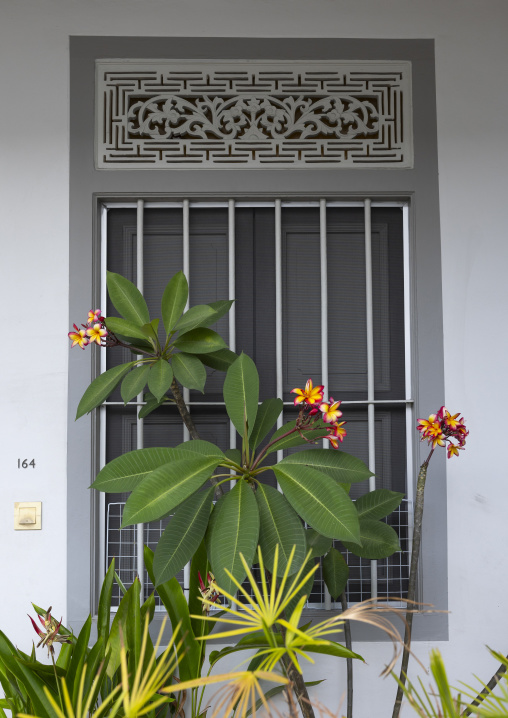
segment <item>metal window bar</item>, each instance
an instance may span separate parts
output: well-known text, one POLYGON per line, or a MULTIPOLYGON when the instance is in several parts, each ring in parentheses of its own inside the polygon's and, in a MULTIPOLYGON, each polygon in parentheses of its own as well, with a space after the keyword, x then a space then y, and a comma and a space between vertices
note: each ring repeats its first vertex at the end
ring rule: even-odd
MULTIPOLYGON (((136 282, 138 290, 143 294, 144 288, 144 204, 143 200, 138 200, 137 207, 136 260, 136 282)), ((136 559, 137 572, 140 583, 140 603, 143 604, 145 591, 144 570, 144 523, 138 523, 136 529, 137 546, 136 559)), ((138 450, 144 448, 144 420, 136 414, 136 446, 138 450)), ((143 395, 141 392, 137 397, 139 401, 143 401, 143 395)))
MULTIPOLYGON (((202 202, 186 199, 181 202, 109 202, 102 205, 101 222, 102 244, 101 255, 103 274, 101 302, 106 307, 106 289, 105 274, 107 250, 107 209, 112 208, 136 208, 138 213, 137 231, 138 287, 142 292, 143 240, 143 210, 153 208, 181 208, 183 213, 183 271, 189 279, 190 259, 189 208, 228 208, 229 295, 233 300, 235 291, 235 209, 242 207, 275 207, 276 333, 276 376, 277 396, 283 399, 282 305, 282 207, 318 207, 320 212, 320 265, 321 269, 322 383, 328 387, 328 355, 326 233, 326 209, 333 207, 363 207, 365 223, 365 249, 368 387, 367 400, 343 401, 343 405, 367 405, 368 415, 369 467, 375 473, 375 405, 404 404, 406 408, 407 450, 407 477, 412 476, 413 470, 412 434, 413 404, 411 393, 410 276, 409 251, 409 208, 405 202, 373 202, 370 198, 360 202, 329 201, 287 202, 279 199, 269 202, 236 202, 231 199, 226 202, 202 202), (401 207, 403 214, 404 270, 405 374, 405 399, 375 400, 374 395, 373 313, 372 294, 371 211, 372 207, 401 207)), ((100 467, 105 465, 106 422, 105 413, 107 406, 124 404, 106 401, 101 408, 100 437, 100 467)), ((370 561, 370 596, 376 597, 378 593, 379 562, 370 561)), ((140 525, 137 535, 137 564, 140 574, 144 574, 142 548, 144 527, 140 525)), ((224 406, 223 402, 209 402, 189 401, 189 390, 184 388, 184 399, 188 406, 224 406)), ((235 319, 234 304, 229 316, 230 346, 235 349, 235 319)), ((410 550, 412 538, 412 515, 407 510, 407 543, 410 550)), ((184 589, 187 597, 188 592, 190 565, 184 569, 184 589)), ((142 443, 142 420, 137 419, 138 449, 142 443)), ((331 600, 323 583, 324 608, 331 608, 331 600)), ((236 443, 236 432, 230 421, 231 447, 236 443)), ((407 481, 408 506, 412 501, 412 483, 407 481)), ((106 515, 105 496, 101 494, 101 517, 106 515)), ((106 370, 105 353, 101 353, 101 372, 106 370)), ((129 405, 140 406, 144 404, 142 395, 129 405)), ((369 491, 375 490, 375 476, 369 479, 369 491)), ((188 430, 183 426, 183 441, 189 440, 188 430)), ((105 575, 104 553, 102 553, 101 575, 105 575)), ((283 424, 282 414, 277 421, 277 429, 283 424)), ((359 559, 362 570, 366 560, 359 559)), ((278 461, 282 458, 282 452, 277 452, 278 461)), ((283 402, 289 407, 293 402, 283 402)), ((145 576, 141 586, 147 583, 145 576)), ((102 537, 107 539, 102 528, 102 537)))

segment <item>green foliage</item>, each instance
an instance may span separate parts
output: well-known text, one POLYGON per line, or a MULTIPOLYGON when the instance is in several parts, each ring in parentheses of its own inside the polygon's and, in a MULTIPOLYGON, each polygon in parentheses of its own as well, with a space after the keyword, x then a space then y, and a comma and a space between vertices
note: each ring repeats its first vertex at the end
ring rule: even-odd
POLYGON ((349 575, 349 568, 341 553, 332 547, 324 558, 322 563, 323 577, 331 597, 336 600, 345 589, 349 575))
POLYGON ((246 425, 248 437, 252 433, 258 409, 259 391, 259 378, 255 363, 243 352, 227 371, 223 389, 226 408, 229 417, 240 435, 244 436, 244 428, 246 425))

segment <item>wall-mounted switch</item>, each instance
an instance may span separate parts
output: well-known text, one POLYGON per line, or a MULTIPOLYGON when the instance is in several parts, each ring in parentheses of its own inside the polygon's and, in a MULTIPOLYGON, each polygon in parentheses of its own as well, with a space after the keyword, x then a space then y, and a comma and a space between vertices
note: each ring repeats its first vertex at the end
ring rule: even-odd
POLYGON ((41 529, 41 524, 42 502, 14 502, 14 530, 34 530, 41 529))

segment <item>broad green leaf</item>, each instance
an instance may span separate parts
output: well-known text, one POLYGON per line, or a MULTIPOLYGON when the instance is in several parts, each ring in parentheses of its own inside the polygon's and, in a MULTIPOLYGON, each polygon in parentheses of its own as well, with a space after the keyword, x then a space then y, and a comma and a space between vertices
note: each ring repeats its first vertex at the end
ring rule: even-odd
POLYGON ((87 388, 80 401, 77 410, 76 419, 91 411, 105 401, 107 397, 111 394, 123 378, 137 362, 133 361, 114 367, 99 375, 87 388))
POLYGON ((174 459, 174 449, 166 448, 149 448, 135 450, 122 455, 112 460, 100 471, 91 487, 103 492, 114 493, 132 491, 150 474, 156 469, 174 459))
POLYGON ((155 318, 150 322, 142 326, 141 330, 145 337, 153 341, 156 347, 158 340, 158 327, 160 322, 159 318, 155 318))
POLYGON ((352 651, 351 651, 341 644, 334 642, 330 642, 331 645, 318 646, 306 646, 304 650, 313 653, 335 656, 341 658, 347 658, 358 659, 365 663, 363 656, 352 651))
POLYGON ((134 284, 119 274, 107 271, 107 287, 110 298, 117 311, 127 320, 139 326, 142 326, 150 321, 148 309, 145 301, 141 293, 134 284))
POLYGON ((215 323, 230 310, 231 307, 235 300, 220 300, 215 302, 209 303, 208 306, 212 308, 215 314, 201 324, 201 326, 208 327, 215 323))
MULTIPOLYGON (((182 451, 194 453, 204 457, 212 458, 213 457, 218 457, 221 461, 225 456, 221 450, 214 444, 204 440, 198 439, 192 440, 192 439, 178 445, 173 451, 178 452, 182 451)), ((177 454, 178 458, 184 458, 178 454, 177 454)))
POLYGON ((290 463, 308 466, 328 475, 340 483, 350 483, 362 481, 373 475, 366 465, 362 461, 347 453, 331 449, 323 449, 317 448, 296 452, 283 459, 281 463, 290 463))
POLYGON ((174 343, 175 348, 183 352, 195 354, 205 354, 218 351, 227 347, 222 337, 211 329, 200 327, 187 332, 178 338, 174 343))
POLYGON ((306 548, 305 533, 300 519, 283 495, 277 489, 259 483, 255 496, 258 505, 260 520, 260 528, 259 543, 265 564, 269 571, 273 573, 273 566, 275 547, 279 545, 279 552, 277 576, 282 576, 286 568, 289 557, 294 545, 296 548, 291 567, 291 574, 295 573, 302 565, 306 556, 306 548))
POLYGON ((223 371, 227 371, 238 357, 239 356, 227 348, 205 354, 195 353, 197 357, 204 365, 216 370, 223 371))
POLYGON ((240 553, 242 553, 248 565, 252 565, 258 541, 260 522, 258 507, 253 491, 246 481, 240 479, 233 489, 220 498, 214 507, 205 539, 207 551, 214 575, 218 586, 230 593, 235 593, 237 589, 225 571, 226 568, 240 584, 244 579, 246 574, 240 559, 240 553))
POLYGON ((225 455, 227 458, 231 460, 240 465, 241 465, 241 453, 240 449, 230 449, 226 450, 225 455))
POLYGON ((101 588, 98 610, 97 631, 98 637, 101 638, 106 642, 109 636, 111 607, 112 591, 114 581, 115 567, 115 559, 114 557, 108 569, 101 588))
POLYGON ((188 298, 188 283, 186 278, 182 271, 178 271, 172 278, 167 285, 163 294, 161 307, 162 313, 162 317, 166 333, 169 334, 180 317, 185 308, 188 298))
POLYGON ((121 395, 125 405, 132 399, 141 393, 146 384, 150 367, 146 365, 135 368, 125 376, 122 382, 121 389, 121 395))
POLYGON ((274 425, 283 409, 283 400, 276 398, 272 398, 266 400, 259 406, 254 427, 251 434, 249 443, 251 449, 256 449, 269 431, 274 425))
POLYGON ((136 595, 139 602, 139 581, 137 577, 131 587, 127 590, 120 603, 114 617, 106 646, 106 654, 110 653, 110 658, 107 671, 108 676, 112 678, 120 665, 120 653, 123 644, 128 652, 132 647, 129 642, 130 634, 127 630, 127 625, 131 612, 131 602, 136 599, 136 595))
POLYGON ((53 717, 55 713, 44 691, 45 681, 36 674, 21 662, 18 657, 20 655, 4 634, 0 630, 0 658, 6 670, 11 673, 19 684, 23 687, 33 705, 33 710, 35 715, 43 717, 53 717))
POLYGON ((127 337, 134 339, 139 339, 144 342, 146 342, 147 338, 139 325, 134 324, 134 323, 124 319, 111 316, 112 317, 106 317, 105 321, 107 329, 115 334, 115 335, 127 337))
POLYGON ((140 419, 145 417, 164 404, 168 402, 167 395, 163 396, 159 402, 151 392, 146 392, 144 396, 144 401, 146 402, 140 409, 138 416, 140 419))
POLYGON ((140 615, 140 592, 141 586, 137 577, 128 592, 132 592, 131 600, 128 606, 128 613, 125 628, 127 645, 129 646, 128 659, 129 674, 134 675, 137 669, 141 646, 141 637, 142 631, 140 615))
POLYGON ((319 419, 312 429, 304 430, 300 433, 294 430, 296 426, 296 421, 292 421, 285 424, 274 433, 270 441, 276 443, 270 447, 268 453, 300 445, 305 444, 309 441, 316 441, 326 435, 326 425, 319 419), (305 438, 302 438, 302 433, 305 438))
POLYGON ((380 559, 385 558, 400 550, 399 539, 394 529, 390 526, 383 522, 371 519, 362 519, 360 522, 360 532, 361 546, 342 540, 344 546, 352 553, 363 558, 372 559, 380 559))
POLYGON ((356 500, 355 504, 360 521, 367 519, 380 519, 387 516, 399 506, 404 497, 403 493, 383 489, 379 489, 367 493, 356 500))
POLYGON ((360 538, 358 518, 353 502, 340 486, 330 477, 313 469, 293 464, 278 464, 272 468, 286 497, 301 517, 313 528, 324 536, 360 543, 360 538))
POLYGON ((124 509, 122 527, 136 523, 142 523, 157 519, 170 513, 173 509, 201 487, 208 480, 220 461, 219 457, 211 457, 193 456, 173 461, 153 471, 133 492, 128 499, 124 509))
POLYGON ((337 600, 338 596, 344 592, 349 575, 349 568, 341 553, 332 547, 322 561, 322 566, 323 578, 330 594, 333 599, 337 600))
POLYGON ((74 704, 78 693, 79 683, 86 658, 88 650, 88 643, 90 636, 92 620, 91 615, 89 615, 79 634, 77 641, 75 645, 71 660, 66 676, 66 681, 69 692, 74 704))
MULTIPOLYGON (((179 635, 183 641, 183 649, 179 654, 179 675, 181 680, 188 680, 199 677, 200 673, 202 648, 200 643, 196 641, 192 628, 188 605, 181 587, 175 577, 157 587, 157 591, 169 616, 173 630, 180 624, 179 635)), ((153 570, 154 553, 145 545, 144 550, 144 563, 151 581, 155 585, 155 576, 153 570)))
POLYGON ((249 437, 254 427, 258 408, 259 392, 259 376, 255 365, 251 358, 242 353, 228 370, 224 383, 223 393, 228 415, 241 437, 244 435, 245 420, 247 421, 249 437))
POLYGON ((213 487, 205 491, 197 492, 191 496, 178 507, 160 539, 155 551, 154 564, 154 571, 157 585, 173 577, 183 568, 197 550, 204 536, 209 521, 214 493, 213 487))
POLYGON ((176 378, 183 386, 191 389, 195 389, 203 393, 204 387, 206 380, 206 370, 201 361, 195 355, 183 353, 174 354, 171 360, 171 364, 176 378))
POLYGON ((323 556, 328 551, 329 551, 332 544, 332 539, 328 537, 323 536, 313 529, 310 528, 305 531, 307 550, 311 550, 311 558, 315 558, 323 556))
POLYGON ((163 359, 159 359, 151 366, 148 378, 148 388, 159 402, 169 389, 173 380, 173 372, 169 363, 163 359))
POLYGON ((174 327, 175 331, 178 331, 180 338, 184 334, 198 327, 205 326, 205 322, 210 319, 212 324, 214 320, 215 312, 209 305, 204 304, 202 305, 196 305, 190 308, 180 319, 174 327))

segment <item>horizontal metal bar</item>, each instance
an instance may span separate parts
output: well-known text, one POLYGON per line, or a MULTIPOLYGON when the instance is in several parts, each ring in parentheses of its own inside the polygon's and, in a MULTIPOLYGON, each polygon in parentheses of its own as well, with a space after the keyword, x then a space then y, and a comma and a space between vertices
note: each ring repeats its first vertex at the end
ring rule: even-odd
MULTIPOLYGON (((145 209, 181 209, 183 205, 183 200, 181 201, 149 201, 144 204, 145 209)), ((228 207, 229 200, 222 201, 190 201, 189 206, 193 209, 224 208, 228 207)), ((288 200, 281 202, 281 208, 319 208, 320 204, 320 200, 312 201, 294 201, 288 200)), ((364 208, 364 201, 357 201, 327 200, 327 208, 364 208)), ((272 201, 239 201, 234 204, 238 208, 274 208, 276 199, 272 201)), ((406 201, 372 201, 371 207, 404 208, 410 204, 406 201)), ((101 204, 107 209, 137 208, 137 202, 123 202, 107 201, 101 204)))
MULTIPOLYGON (((350 405, 367 405, 371 404, 380 405, 390 405, 394 404, 409 405, 414 404, 414 399, 387 399, 385 400, 345 400, 341 401, 341 406, 350 405)), ((100 406, 143 406, 147 403, 145 402, 132 401, 125 404, 121 401, 106 401, 100 406)), ((188 401, 187 404, 191 406, 200 406, 204 407, 209 406, 225 406, 225 402, 210 402, 188 401)), ((284 402, 284 406, 294 406, 294 402, 290 401, 284 402)), ((262 401, 257 403, 261 405, 262 401)))

